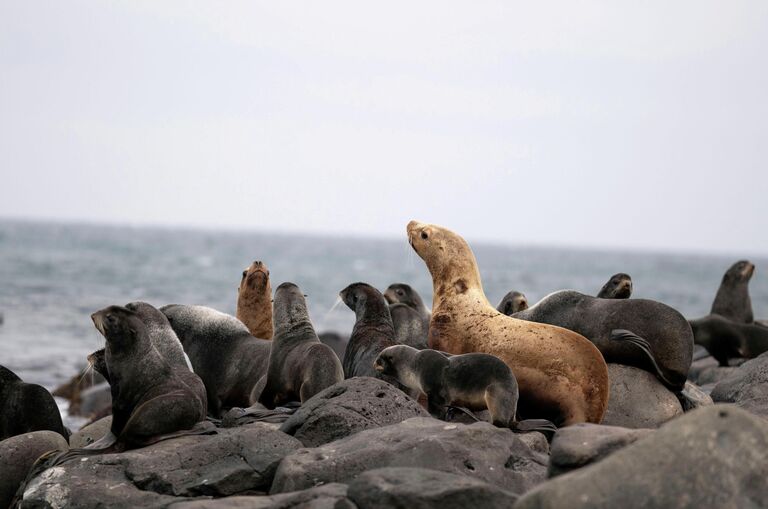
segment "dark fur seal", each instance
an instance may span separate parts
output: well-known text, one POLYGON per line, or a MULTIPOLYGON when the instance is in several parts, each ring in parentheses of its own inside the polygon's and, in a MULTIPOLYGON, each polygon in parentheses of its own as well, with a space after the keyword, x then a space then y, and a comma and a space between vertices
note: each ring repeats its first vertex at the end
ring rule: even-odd
POLYGON ((389 309, 396 334, 395 339, 397 343, 412 346, 419 349, 427 348, 428 333, 431 314, 424 304, 419 294, 411 286, 401 283, 396 283, 390 285, 384 293, 385 298, 389 305, 389 309))
POLYGON ((149 304, 144 302, 133 302, 126 304, 125 308, 135 313, 139 319, 143 322, 152 343, 158 351, 170 365, 177 367, 186 367, 191 370, 192 368, 190 360, 186 354, 180 341, 170 324, 166 316, 160 310, 149 304))
POLYGON ((516 291, 510 291, 505 295, 497 306, 497 310, 505 315, 510 316, 514 313, 528 309, 528 302, 527 298, 523 293, 516 291))
POLYGON ((25 383, 14 372, 0 365, 0 441, 15 436, 34 431, 50 430, 60 434, 67 440, 69 436, 68 430, 64 427, 59 410, 52 395, 40 385, 25 383))
POLYGON ((263 339, 271 339, 273 334, 272 305, 271 286, 269 276, 269 271, 263 261, 254 261, 247 269, 243 271, 238 293, 236 317, 245 324, 253 336, 263 339))
POLYGON ((753 358, 768 350, 768 327, 753 323, 748 324, 736 322, 716 314, 712 314, 705 317, 690 321, 696 343, 704 347, 718 362, 722 366, 729 366, 729 359, 736 358, 753 358))
POLYGON ((514 318, 559 326, 577 332, 592 341, 599 349, 607 362, 618 363, 641 368, 656 374, 663 383, 673 390, 682 390, 692 361, 693 335, 689 324, 681 314, 672 308, 656 301, 641 299, 601 299, 570 290, 562 290, 549 295, 527 310, 515 314, 514 318))
POLYGON ((755 269, 755 265, 746 260, 741 260, 732 265, 724 275, 712 305, 710 313, 719 315, 736 322, 745 323, 752 323, 754 319, 751 301, 748 286, 755 269))
POLYGON ((235 407, 245 408, 255 402, 261 389, 260 380, 266 375, 272 341, 256 338, 252 335, 244 324, 234 317, 205 306, 169 305, 161 308, 181 342, 192 364, 194 372, 198 374, 205 384, 208 400, 208 412, 212 417, 220 418, 224 409, 235 407))
POLYGON ((110 435, 88 447, 95 449, 111 446, 114 451, 144 446, 161 436, 189 430, 206 418, 206 394, 202 381, 184 365, 172 365, 159 353, 150 336, 151 326, 147 326, 136 312, 121 306, 111 306, 92 314, 92 320, 106 340, 104 357, 111 389, 113 418, 110 435))
POLYGON ((625 273, 617 273, 612 276, 601 289, 597 295, 597 298, 614 299, 629 299, 632 293, 632 281, 630 276, 625 273))
POLYGON ((304 296, 294 283, 283 283, 275 290, 273 310, 275 329, 269 361, 266 384, 259 398, 259 403, 270 409, 292 401, 305 401, 324 389, 344 379, 344 372, 337 356, 329 346, 321 343, 310 321, 304 296))

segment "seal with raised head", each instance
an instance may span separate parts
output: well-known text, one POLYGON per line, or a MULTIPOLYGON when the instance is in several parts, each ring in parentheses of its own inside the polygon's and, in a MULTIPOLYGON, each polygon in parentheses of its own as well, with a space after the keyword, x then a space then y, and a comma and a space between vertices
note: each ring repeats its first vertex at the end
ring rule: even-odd
POLYGON ((271 339, 273 335, 272 302, 271 287, 269 276, 269 271, 263 261, 254 261, 247 269, 243 271, 240 285, 238 289, 238 294, 236 316, 240 321, 244 323, 253 336, 263 339, 271 339))
POLYGON ((397 343, 412 346, 419 349, 427 348, 428 332, 431 315, 420 296, 411 286, 403 283, 394 283, 389 286, 383 294, 389 305, 389 310, 395 330, 397 343))
POLYGON ((70 434, 62 422, 61 415, 53 397, 44 387, 36 384, 26 383, 11 370, 0 365, 0 441, 15 436, 34 431, 50 430, 60 434, 67 440, 70 434))
POLYGON ((160 310, 145 302, 136 301, 126 304, 125 308, 135 313, 139 319, 143 322, 152 343, 158 351, 171 366, 186 367, 192 371, 191 362, 186 354, 180 341, 170 324, 166 316, 160 310))
POLYGON ((527 298, 523 293, 516 291, 510 291, 501 300, 496 309, 502 313, 509 316, 514 313, 528 309, 528 302, 527 298))
POLYGON ((692 360, 693 348, 693 335, 686 319, 676 310, 659 302, 643 299, 606 299, 594 297, 571 290, 562 290, 550 294, 528 309, 512 316, 517 319, 558 326, 574 331, 589 339, 600 351, 607 362, 633 366, 652 372, 669 388, 676 391, 683 389, 692 360))
POLYGON ((632 293, 632 281, 630 276, 625 273, 618 273, 611 276, 611 277, 600 290, 596 297, 598 298, 613 299, 629 299, 632 293))
POLYGON ((497 311, 488 301, 483 291, 478 267, 472 250, 463 238, 443 227, 411 221, 407 227, 408 241, 426 264, 432 276, 434 293, 429 335, 430 348, 456 354, 478 352, 496 355, 511 368, 517 379, 520 393, 519 413, 526 418, 545 418, 560 426, 581 422, 600 423, 607 407, 609 386, 607 365, 598 349, 585 338, 573 331, 545 324, 537 324, 509 317, 497 311))
POLYGON ((204 385, 198 376, 179 363, 172 364, 160 353, 150 337, 152 325, 145 324, 137 313, 121 306, 111 306, 94 313, 92 319, 96 327, 106 339, 104 358, 112 394, 112 408, 113 418, 109 435, 88 447, 94 449, 109 448, 113 450, 122 450, 144 446, 161 437, 190 430, 206 418, 206 397, 204 385))
POLYGON ((742 323, 731 320, 717 314, 711 314, 705 317, 689 321, 694 335, 694 341, 705 348, 718 362, 720 366, 729 366, 729 359, 736 358, 753 358, 768 350, 768 327, 754 323, 742 323))
POLYGON ((258 401, 270 410, 296 400, 302 403, 324 389, 344 379, 344 371, 336 354, 329 346, 321 343, 310 321, 304 295, 295 284, 286 282, 281 284, 275 291, 273 310, 275 329, 269 361, 266 383, 258 401))
POLYGON ((241 321, 232 316, 204 306, 178 305, 162 306, 161 311, 165 314, 189 357, 194 370, 204 382, 208 399, 208 412, 212 417, 220 418, 224 410, 233 407, 246 408, 256 401, 266 375, 272 341, 254 337, 241 321))
POLYGON ((741 260, 731 266, 724 275, 713 302, 710 313, 719 315, 736 322, 745 323, 752 323, 754 318, 748 286, 755 269, 755 265, 746 260, 741 260))

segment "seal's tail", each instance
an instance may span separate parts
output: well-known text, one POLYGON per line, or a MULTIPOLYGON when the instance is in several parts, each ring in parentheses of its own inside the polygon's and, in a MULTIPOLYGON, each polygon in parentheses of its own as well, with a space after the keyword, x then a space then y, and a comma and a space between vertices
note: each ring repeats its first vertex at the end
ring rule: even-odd
POLYGON ((644 353, 650 361, 655 371, 658 378, 669 388, 679 392, 681 388, 680 384, 672 383, 666 376, 661 368, 658 364, 651 350, 649 342, 645 339, 628 330, 620 329, 613 329, 611 333, 610 339, 616 341, 625 341, 637 347, 644 353))

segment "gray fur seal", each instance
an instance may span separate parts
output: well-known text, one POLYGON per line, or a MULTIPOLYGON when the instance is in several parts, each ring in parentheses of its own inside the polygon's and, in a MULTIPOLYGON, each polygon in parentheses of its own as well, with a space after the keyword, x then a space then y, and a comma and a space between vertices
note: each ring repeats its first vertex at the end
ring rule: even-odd
POLYGON ((253 336, 263 339, 271 339, 273 334, 272 304, 271 287, 269 276, 269 271, 263 261, 254 261, 247 269, 243 271, 238 293, 236 317, 247 327, 253 336))
POLYGON ((514 318, 553 325, 575 331, 592 341, 598 348, 607 362, 623 364, 641 368, 656 374, 663 383, 673 390, 682 390, 692 361, 693 345, 693 334, 687 321, 679 312, 659 302, 642 299, 605 299, 588 296, 572 290, 563 290, 552 293, 527 310, 514 314, 514 318))
POLYGON ((383 294, 389 305, 389 309, 396 335, 395 339, 398 344, 409 345, 419 349, 427 348, 428 333, 431 314, 424 304, 419 294, 409 285, 402 283, 394 283, 389 286, 383 294))
POLYGON ((527 298, 523 293, 516 291, 510 291, 501 300, 496 309, 500 312, 508 316, 520 311, 526 310, 529 307, 527 298))
POLYGON ((67 440, 70 434, 62 422, 61 415, 53 397, 44 387, 36 384, 25 383, 22 379, 9 369, 0 365, 0 441, 15 436, 34 431, 50 430, 60 434, 67 440))
POLYGON ((736 358, 754 358, 768 350, 768 327, 763 326, 756 323, 741 323, 730 320, 718 314, 712 314, 705 317, 689 321, 693 331, 695 343, 704 347, 718 362, 720 366, 729 366, 729 359, 736 358))
POLYGON ((254 403, 260 391, 259 381, 266 376, 271 346, 271 341, 257 338, 251 335, 246 326, 233 316, 203 306, 175 305, 162 306, 161 311, 165 314, 189 357, 194 370, 204 382, 208 399, 208 414, 215 418, 220 418, 224 410, 233 407, 247 408, 254 403))
POLYGON ((275 290, 273 310, 275 329, 269 361, 266 383, 259 398, 259 402, 270 410, 296 400, 304 402, 322 390, 344 379, 344 371, 336 354, 329 346, 321 343, 310 321, 304 296, 296 284, 285 282, 275 290))
POLYGON ((625 273, 618 273, 611 276, 611 277, 600 290, 596 297, 598 298, 613 299, 629 299, 632 293, 632 281, 630 276, 625 273))
POLYGON ((754 318, 748 286, 755 269, 755 265, 746 260, 741 260, 731 266, 724 275, 713 302, 710 313, 719 315, 739 323, 752 323, 754 318))

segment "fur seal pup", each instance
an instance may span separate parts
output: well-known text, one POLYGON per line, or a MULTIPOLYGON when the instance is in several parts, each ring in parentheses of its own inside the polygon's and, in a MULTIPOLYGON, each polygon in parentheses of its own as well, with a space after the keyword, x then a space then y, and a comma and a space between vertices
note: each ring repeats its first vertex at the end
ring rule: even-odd
POLYGON ((236 316, 248 329, 253 336, 263 339, 271 339, 273 335, 272 304, 271 286, 269 276, 269 271, 264 263, 260 261, 254 261, 247 269, 243 271, 240 285, 238 289, 238 294, 236 316))
POLYGON ((95 326, 106 339, 104 358, 111 386, 113 419, 110 430, 111 434, 88 447, 94 449, 109 448, 113 450, 122 450, 144 446, 163 436, 190 430, 206 419, 206 394, 202 381, 184 365, 177 364, 173 365, 160 353, 149 335, 154 323, 145 324, 137 313, 121 306, 111 306, 94 313, 92 317, 95 326))
POLYGON ((159 309, 165 314, 178 337, 193 366, 194 372, 198 374, 205 384, 208 400, 208 414, 215 418, 220 418, 224 409, 235 407, 248 408, 258 397, 261 388, 260 381, 266 375, 272 341, 255 338, 241 321, 232 316, 204 306, 178 305, 174 304, 165 306, 159 309))
POLYGON ((693 331, 695 343, 704 347, 718 362, 720 366, 729 366, 729 359, 736 358, 753 358, 768 350, 768 327, 763 326, 756 323, 741 323, 730 320, 718 314, 712 314, 705 317, 689 321, 693 331))
POLYGON ((611 277, 600 290, 596 297, 598 298, 615 299, 626 299, 630 298, 632 291, 632 281, 630 276, 625 273, 618 273, 611 276, 611 277))
POLYGON ((458 235, 440 226, 412 221, 407 226, 408 239, 415 251, 425 262, 433 278, 434 298, 429 333, 429 344, 431 348, 457 354, 477 352, 489 353, 500 358, 512 369, 518 381, 520 397, 519 410, 522 416, 548 419, 558 425, 567 425, 580 422, 600 423, 607 407, 609 386, 607 365, 597 348, 585 338, 572 331, 549 325, 532 323, 508 317, 495 309, 488 301, 484 293, 475 257, 466 241, 458 235))
POLYGON ((59 410, 52 395, 41 385, 26 383, 12 371, 0 365, 0 441, 15 436, 34 431, 50 430, 60 434, 67 440, 70 434, 63 424, 59 410))
POLYGON ((496 309, 500 312, 510 317, 514 313, 528 309, 528 302, 527 298, 523 293, 516 291, 510 291, 501 300, 496 309))
POLYGON ((589 339, 600 351, 607 362, 634 366, 654 373, 669 388, 675 391, 682 390, 692 361, 693 347, 693 335, 689 324, 681 314, 672 308, 656 301, 641 299, 601 299, 570 290, 562 290, 550 294, 528 309, 512 316, 517 319, 559 326, 576 332, 589 339))
POLYGON ((385 298, 389 305, 389 309, 395 330, 397 343, 409 345, 419 349, 427 349, 428 331, 431 314, 424 304, 419 294, 409 285, 401 283, 396 283, 390 285, 384 293, 385 298))
POLYGON ((710 313, 719 315, 736 322, 745 323, 752 323, 754 319, 751 301, 748 286, 755 269, 755 265, 746 260, 741 260, 731 266, 724 275, 713 302, 710 313))
POLYGON ((269 361, 266 383, 258 401, 270 410, 292 401, 305 401, 324 389, 344 379, 344 372, 337 356, 329 346, 321 343, 310 321, 304 296, 295 284, 286 282, 281 284, 275 291, 273 311, 275 330, 269 361))

